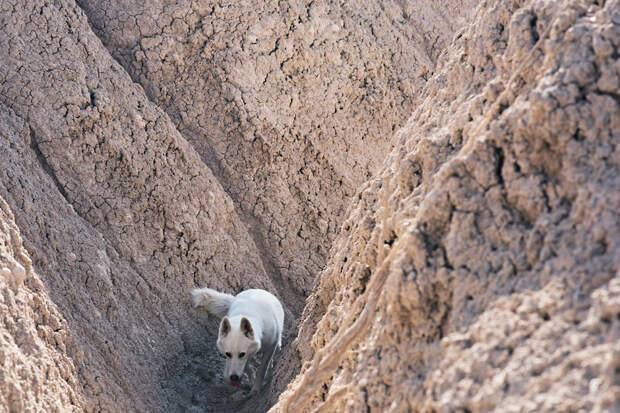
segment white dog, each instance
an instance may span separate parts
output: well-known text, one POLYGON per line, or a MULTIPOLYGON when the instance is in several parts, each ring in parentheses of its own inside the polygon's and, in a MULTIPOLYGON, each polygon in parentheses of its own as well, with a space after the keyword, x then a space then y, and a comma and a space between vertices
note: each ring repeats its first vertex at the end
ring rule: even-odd
POLYGON ((208 288, 194 289, 191 293, 194 307, 204 306, 208 312, 222 318, 220 323, 217 344, 218 351, 225 357, 225 365, 224 376, 229 385, 240 386, 246 363, 251 356, 260 350, 263 351, 262 360, 251 391, 253 393, 261 390, 265 378, 271 374, 272 360, 276 350, 281 347, 281 339, 283 327, 284 315, 282 305, 276 297, 267 291, 259 289, 252 289, 244 291, 234 296, 216 291, 208 288))

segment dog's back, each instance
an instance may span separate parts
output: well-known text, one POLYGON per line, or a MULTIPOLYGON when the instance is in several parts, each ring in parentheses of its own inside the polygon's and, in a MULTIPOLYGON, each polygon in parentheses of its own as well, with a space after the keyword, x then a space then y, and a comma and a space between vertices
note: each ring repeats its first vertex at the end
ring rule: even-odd
POLYGON ((262 339, 269 344, 276 343, 281 348, 281 338, 283 329, 284 315, 283 307, 277 298, 267 291, 258 289, 250 289, 237 294, 232 301, 227 314, 232 317, 238 315, 250 316, 260 318, 263 323, 263 335, 262 339))

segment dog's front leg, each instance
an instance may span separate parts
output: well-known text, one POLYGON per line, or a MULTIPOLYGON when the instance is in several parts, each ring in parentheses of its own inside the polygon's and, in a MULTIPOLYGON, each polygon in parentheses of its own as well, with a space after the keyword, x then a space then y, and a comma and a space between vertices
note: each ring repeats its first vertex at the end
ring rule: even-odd
POLYGON ((266 371, 268 367, 272 356, 274 352, 274 347, 263 348, 261 363, 256 373, 254 384, 252 388, 251 393, 255 393, 259 392, 262 388, 263 383, 265 376, 266 371))
POLYGON ((274 368, 273 369, 275 353, 279 349, 279 345, 275 345, 272 350, 270 355, 263 385, 267 384, 271 380, 273 376, 273 372, 274 368))

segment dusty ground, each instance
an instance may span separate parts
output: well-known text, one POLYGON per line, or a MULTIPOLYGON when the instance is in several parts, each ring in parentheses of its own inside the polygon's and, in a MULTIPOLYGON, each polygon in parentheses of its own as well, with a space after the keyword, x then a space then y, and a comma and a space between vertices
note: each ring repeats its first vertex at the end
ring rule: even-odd
POLYGON ((0 7, 0 411, 346 411, 614 411, 620 401, 620 109, 620 3, 616 1, 361 2, 271 1, 250 5, 243 2, 171 1, 7 0, 0 7), (203 285, 234 293, 253 286, 273 291, 285 304, 287 333, 274 378, 266 392, 248 400, 221 383, 221 361, 214 348, 217 321, 190 306, 188 290, 203 285))

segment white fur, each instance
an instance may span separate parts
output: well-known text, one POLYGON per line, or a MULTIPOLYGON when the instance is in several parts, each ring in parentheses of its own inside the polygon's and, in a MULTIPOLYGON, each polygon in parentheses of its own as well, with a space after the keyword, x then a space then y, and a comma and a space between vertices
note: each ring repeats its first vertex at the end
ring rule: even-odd
POLYGON ((201 289, 194 289, 191 293, 193 305, 195 307, 206 307, 207 311, 219 317, 224 317, 227 313, 231 303, 235 298, 231 295, 219 292, 209 288, 203 288, 201 289))
POLYGON ((266 377, 270 375, 274 353, 281 345, 284 316, 282 305, 275 296, 265 290, 257 289, 246 290, 234 296, 206 288, 192 290, 191 294, 194 307, 204 306, 207 311, 222 318, 219 329, 217 347, 226 360, 224 374, 225 379, 229 384, 240 385, 230 377, 242 377, 248 359, 258 351, 262 349, 262 357, 261 364, 257 372, 252 392, 256 392, 260 390, 266 377))

